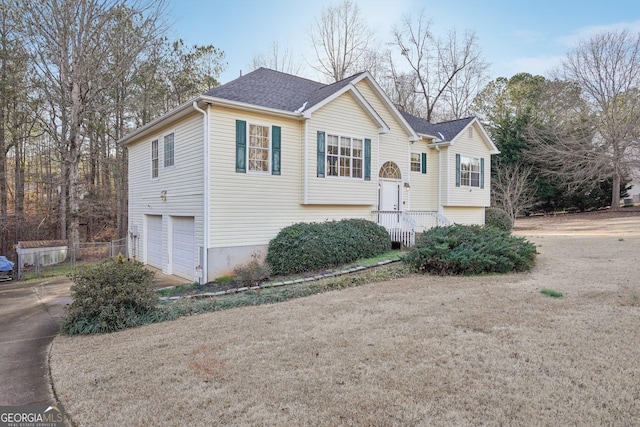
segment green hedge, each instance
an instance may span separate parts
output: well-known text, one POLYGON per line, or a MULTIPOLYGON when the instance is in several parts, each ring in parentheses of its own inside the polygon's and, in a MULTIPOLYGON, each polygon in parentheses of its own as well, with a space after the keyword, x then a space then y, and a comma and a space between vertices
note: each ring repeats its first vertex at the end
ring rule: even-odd
POLYGON ((511 236, 509 232, 492 227, 455 225, 447 227, 437 227, 423 233, 416 243, 416 247, 403 259, 414 271, 444 275, 520 272, 530 270, 534 265, 537 252, 535 245, 520 237, 511 236))
POLYGON ((62 322, 61 331, 70 335, 100 333, 109 332, 149 323, 157 314, 156 306, 159 301, 158 294, 152 289, 152 281, 154 273, 146 269, 142 264, 123 260, 117 260, 109 259, 98 264, 80 267, 69 276, 74 283, 71 287, 72 304, 67 307, 67 312, 62 322))
POLYGON ((500 208, 494 207, 490 207, 485 209, 485 225, 495 227, 501 230, 507 231, 511 231, 513 227, 513 223, 508 213, 500 208))
POLYGON ((384 228, 370 221, 359 219, 349 219, 345 220, 317 223, 298 223, 282 229, 274 239, 269 243, 266 261, 269 265, 273 274, 287 274, 308 272, 352 262, 358 259, 372 257, 390 250, 391 246, 390 237, 384 228))

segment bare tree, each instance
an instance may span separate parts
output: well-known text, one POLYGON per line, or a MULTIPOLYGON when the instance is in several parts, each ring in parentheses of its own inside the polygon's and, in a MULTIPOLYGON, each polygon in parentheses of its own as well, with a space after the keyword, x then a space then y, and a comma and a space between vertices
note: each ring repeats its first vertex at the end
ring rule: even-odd
POLYGON ((561 177, 570 185, 590 183, 595 186, 605 179, 612 179, 613 185, 611 199, 611 209, 619 209, 621 182, 631 176, 633 170, 640 168, 637 156, 640 142, 640 33, 633 34, 627 31, 601 33, 581 42, 567 54, 558 75, 565 80, 575 83, 581 90, 590 110, 590 115, 581 114, 573 119, 548 122, 545 127, 532 132, 532 140, 538 145, 535 154, 543 157, 544 161, 550 165, 548 172, 561 177))
POLYGON ((87 122, 92 113, 103 108, 98 102, 101 94, 117 85, 139 57, 149 42, 157 36, 159 19, 162 15, 163 5, 162 0, 137 1, 115 0, 37 0, 24 5, 21 11, 28 39, 41 84, 40 89, 48 99, 50 112, 48 127, 49 133, 58 146, 61 163, 60 204, 59 218, 62 238, 68 238, 74 248, 79 242, 80 202, 86 193, 80 175, 82 148, 85 142, 87 122), (113 32, 119 28, 114 22, 130 20, 134 24, 139 36, 117 59, 120 67, 109 69, 109 73, 104 73, 105 66, 114 60, 112 50, 105 48, 118 34, 113 32))
POLYGON ((507 212, 513 223, 519 214, 533 207, 535 203, 535 189, 534 185, 535 181, 530 179, 533 171, 533 166, 527 166, 521 163, 515 163, 502 165, 498 162, 492 166, 494 174, 491 184, 491 204, 501 208, 507 212))
POLYGON ((259 68, 263 67, 290 74, 298 75, 302 67, 301 63, 295 63, 292 55, 288 47, 281 49, 279 43, 274 41, 271 45, 270 49, 268 53, 259 53, 254 55, 252 59, 251 70, 255 70, 259 68))
POLYGON ((333 81, 339 81, 356 72, 364 70, 356 68, 363 65, 361 61, 369 49, 370 42, 373 38, 373 33, 368 27, 361 14, 357 5, 350 0, 343 0, 338 6, 325 8, 322 12, 320 18, 315 23, 310 33, 311 40, 317 63, 311 66, 333 81))
POLYGON ((489 64, 483 59, 477 43, 477 38, 474 32, 466 32, 461 39, 455 31, 450 31, 445 38, 438 38, 431 32, 431 23, 426 19, 424 10, 415 19, 408 15, 404 17, 400 27, 395 27, 393 31, 393 43, 407 62, 415 78, 415 90, 422 98, 422 115, 426 120, 459 118, 467 114, 473 99, 487 79, 487 71, 489 64))

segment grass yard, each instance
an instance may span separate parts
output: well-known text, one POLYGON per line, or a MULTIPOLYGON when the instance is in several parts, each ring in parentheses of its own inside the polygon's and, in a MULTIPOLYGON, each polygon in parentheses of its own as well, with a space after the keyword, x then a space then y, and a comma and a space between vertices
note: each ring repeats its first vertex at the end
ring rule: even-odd
POLYGON ((634 425, 640 420, 640 365, 637 358, 640 339, 640 216, 589 219, 529 218, 517 224, 516 234, 525 235, 539 246, 538 264, 531 273, 501 276, 459 277, 416 276, 332 292, 276 304, 214 312, 102 336, 56 337, 50 356, 52 380, 59 400, 78 426, 272 425, 285 426, 314 425, 634 425), (563 294, 555 299, 540 292, 546 288, 563 294))

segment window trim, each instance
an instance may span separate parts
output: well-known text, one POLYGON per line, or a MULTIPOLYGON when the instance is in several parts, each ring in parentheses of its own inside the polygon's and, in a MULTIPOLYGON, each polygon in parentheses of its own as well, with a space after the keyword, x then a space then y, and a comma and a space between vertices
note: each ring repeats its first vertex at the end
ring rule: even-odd
POLYGON ((325 163, 324 177, 334 179, 345 179, 366 180, 366 138, 362 136, 355 136, 334 132, 324 131, 324 143, 325 147, 324 152, 324 165, 325 163), (330 137, 337 137, 338 139, 337 169, 338 175, 331 175, 328 160, 330 156, 334 157, 336 155, 329 155, 329 143, 330 137), (349 160, 349 175, 340 175, 340 159, 346 157, 341 154, 341 147, 340 143, 343 139, 349 139, 349 153, 350 151, 349 160), (358 158, 353 156, 353 141, 358 139, 361 143, 361 147, 360 150, 361 154, 358 158), (360 172, 360 176, 353 177, 353 160, 355 159, 361 161, 360 172))
POLYGON ((159 138, 156 138, 151 141, 151 180, 159 180, 159 158, 160 160, 159 151, 159 138), (155 144, 155 151, 154 148, 154 142, 155 144))
POLYGON ((273 162, 272 155, 273 157, 273 130, 272 125, 267 124, 259 122, 246 121, 246 151, 245 155, 246 167, 246 173, 263 175, 268 174, 272 174, 273 162), (252 125, 257 126, 263 127, 268 129, 268 143, 267 170, 264 171, 260 170, 252 170, 249 157, 251 149, 251 135, 250 130, 252 125))
POLYGON ((176 140, 175 134, 175 130, 162 134, 163 146, 162 144, 163 150, 163 169, 171 169, 175 167, 175 138, 176 140), (171 135, 173 139, 172 142, 172 151, 171 149, 172 157, 171 156, 172 163, 169 165, 167 165, 166 137, 170 136, 171 135))

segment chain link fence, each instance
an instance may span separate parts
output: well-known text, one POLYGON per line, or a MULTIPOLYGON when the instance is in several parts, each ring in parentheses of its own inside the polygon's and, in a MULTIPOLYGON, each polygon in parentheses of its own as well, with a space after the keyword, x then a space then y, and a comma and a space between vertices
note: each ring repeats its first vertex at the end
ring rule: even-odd
POLYGON ((109 242, 99 242, 81 243, 75 248, 66 247, 46 248, 39 248, 34 250, 29 253, 17 254, 17 262, 14 268, 14 274, 18 280, 26 280, 34 278, 39 278, 62 275, 72 272, 79 265, 84 264, 97 263, 106 259, 116 257, 120 254, 126 257, 127 253, 127 237, 109 242))

